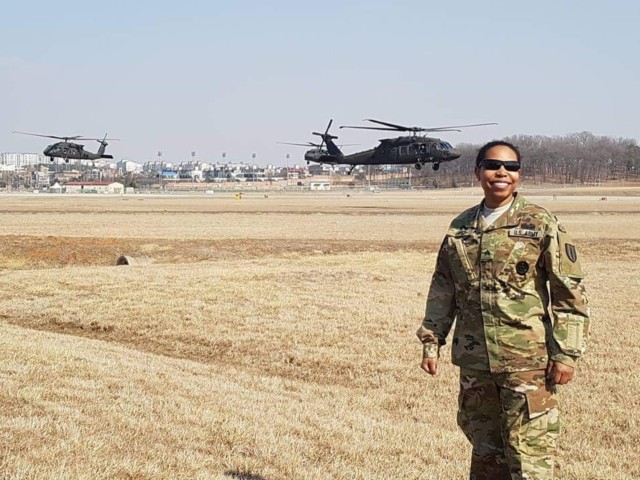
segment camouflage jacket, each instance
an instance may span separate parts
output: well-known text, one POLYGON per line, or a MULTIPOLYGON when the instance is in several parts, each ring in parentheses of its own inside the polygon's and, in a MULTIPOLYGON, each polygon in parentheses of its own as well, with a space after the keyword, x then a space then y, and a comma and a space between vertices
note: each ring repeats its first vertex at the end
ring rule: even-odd
POLYGON ((425 319, 417 333, 424 346, 424 356, 436 356, 456 320, 452 343, 453 363, 462 367, 495 372, 508 372, 544 369, 549 358, 571 366, 584 351, 589 327, 589 312, 585 291, 582 284, 583 274, 574 244, 556 218, 543 208, 529 202, 521 195, 517 195, 509 209, 488 227, 482 229, 482 203, 465 211, 453 220, 440 248, 427 300, 425 319))

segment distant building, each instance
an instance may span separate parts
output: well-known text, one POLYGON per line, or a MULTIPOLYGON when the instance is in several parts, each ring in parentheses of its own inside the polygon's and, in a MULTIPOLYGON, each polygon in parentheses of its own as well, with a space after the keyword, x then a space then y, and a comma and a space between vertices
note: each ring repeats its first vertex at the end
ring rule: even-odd
POLYGON ((310 190, 319 191, 326 191, 331 189, 331 184, 328 182, 323 182, 319 181, 317 182, 310 182, 309 184, 309 188, 310 190))
POLYGON ((150 172, 154 172, 156 173, 162 170, 169 170, 173 169, 173 165, 171 162, 161 161, 148 161, 143 164, 142 169, 142 173, 150 172))
POLYGON ((176 180, 179 178, 178 173, 177 171, 169 170, 163 170, 161 173, 162 178, 170 180, 176 180))
POLYGON ((330 174, 333 170, 333 166, 328 164, 313 164, 309 165, 308 170, 311 175, 323 175, 330 174))
POLYGON ((2 153, 0 156, 0 164, 13 166, 15 170, 20 170, 31 165, 37 165, 43 163, 47 163, 45 156, 43 155, 32 153, 2 153))
POLYGON ((0 156, 0 164, 8 166, 12 166, 14 171, 18 166, 18 153, 2 153, 0 156))
POLYGON ((67 193, 86 193, 119 194, 124 193, 124 185, 118 182, 99 182, 95 181, 83 182, 76 182, 72 181, 64 184, 64 187, 67 193))
POLYGON ((124 159, 117 162, 117 169, 121 175, 125 175, 128 173, 138 173, 142 170, 142 166, 135 162, 128 160, 124 159))
POLYGON ((50 183, 50 179, 48 171, 45 166, 42 171, 36 171, 32 172, 31 184, 33 188, 40 189, 44 189, 49 187, 50 183))

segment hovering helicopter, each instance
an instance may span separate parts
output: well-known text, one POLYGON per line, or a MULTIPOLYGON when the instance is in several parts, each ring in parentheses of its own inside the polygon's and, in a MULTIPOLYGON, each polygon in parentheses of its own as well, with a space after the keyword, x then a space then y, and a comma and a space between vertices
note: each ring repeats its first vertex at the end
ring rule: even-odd
POLYGON ((307 162, 314 162, 334 165, 339 164, 351 165, 350 174, 357 165, 408 164, 413 164, 418 171, 427 163, 432 163, 433 170, 438 170, 441 163, 451 161, 460 157, 460 153, 454 149, 451 144, 438 138, 418 135, 419 132, 438 132, 459 131, 463 128, 492 125, 497 123, 487 123, 428 128, 418 127, 408 127, 372 119, 365 120, 383 126, 340 126, 343 128, 411 132, 411 136, 403 136, 380 140, 380 144, 374 148, 365 151, 344 155, 333 140, 339 138, 328 133, 333 120, 330 120, 324 133, 312 132, 313 134, 321 137, 322 141, 319 145, 311 142, 293 145, 313 146, 314 148, 306 152, 304 157, 307 162))
POLYGON ((109 138, 105 135, 103 139, 95 138, 87 138, 80 136, 68 136, 68 137, 38 134, 14 131, 13 133, 34 136, 57 139, 62 141, 47 146, 42 153, 49 158, 52 163, 55 157, 62 158, 68 164, 70 159, 83 160, 94 160, 104 158, 109 159, 113 159, 112 155, 104 154, 107 144, 106 140, 119 140, 109 138), (97 152, 94 153, 84 150, 84 146, 76 143, 73 143, 69 140, 80 141, 85 141, 94 140, 101 144, 97 152))

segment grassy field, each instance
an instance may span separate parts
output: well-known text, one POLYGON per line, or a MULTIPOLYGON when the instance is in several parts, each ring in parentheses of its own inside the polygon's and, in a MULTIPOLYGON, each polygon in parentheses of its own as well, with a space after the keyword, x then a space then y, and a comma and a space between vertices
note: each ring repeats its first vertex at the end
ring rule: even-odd
MULTIPOLYGON (((455 424, 457 369, 450 364, 448 348, 436 379, 419 370, 420 346, 414 335, 423 315, 425 296, 439 243, 453 214, 480 201, 479 190, 398 193, 248 194, 238 201, 232 196, 1 196, 0 206, 0 479, 152 479, 163 478, 261 480, 290 479, 464 479, 471 449, 455 424), (119 255, 150 258, 153 263, 139 266, 114 266, 119 255)), ((622 480, 639 478, 640 410, 640 297, 640 198, 634 189, 586 189, 574 192, 536 190, 530 198, 555 212, 577 242, 588 276, 586 284, 594 313, 589 353, 579 365, 576 381, 560 391, 564 423, 560 480, 622 480)))

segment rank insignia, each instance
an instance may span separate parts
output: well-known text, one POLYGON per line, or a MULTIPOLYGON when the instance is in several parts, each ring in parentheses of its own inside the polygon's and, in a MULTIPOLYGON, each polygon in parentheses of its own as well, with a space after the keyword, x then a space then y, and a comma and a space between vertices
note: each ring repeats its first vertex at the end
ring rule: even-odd
POLYGON ((565 246, 565 250, 568 258, 571 262, 575 263, 577 260, 577 252, 574 245, 566 243, 565 246))
POLYGON ((516 264, 516 272, 520 275, 525 275, 529 270, 529 264, 525 261, 521 261, 516 264))

